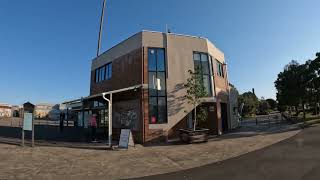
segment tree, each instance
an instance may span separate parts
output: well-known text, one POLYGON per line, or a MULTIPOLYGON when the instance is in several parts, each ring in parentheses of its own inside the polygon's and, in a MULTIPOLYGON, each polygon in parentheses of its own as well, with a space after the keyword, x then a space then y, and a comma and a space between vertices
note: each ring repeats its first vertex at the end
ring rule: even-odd
POLYGON ((306 61, 304 64, 300 64, 296 61, 292 61, 287 65, 285 67, 283 71, 278 74, 278 78, 275 82, 275 86, 277 90, 277 99, 279 103, 279 107, 283 108, 286 106, 290 107, 294 107, 297 116, 299 113, 299 107, 303 109, 304 119, 306 114, 305 109, 305 105, 309 104, 309 105, 313 104, 316 110, 317 105, 319 101, 320 93, 320 53, 317 53, 315 59, 306 61))
POLYGON ((277 109, 278 104, 277 101, 271 98, 265 100, 268 102, 268 103, 270 107, 270 109, 274 110, 277 109))
POLYGON ((299 75, 297 74, 298 70, 299 63, 296 61, 292 61, 287 65, 285 66, 284 71, 279 73, 278 76, 277 80, 275 82, 275 86, 278 92, 277 93, 277 99, 279 103, 279 105, 283 106, 287 105, 288 106, 292 106, 296 107, 299 103, 299 95, 297 91, 299 75))
POLYGON ((191 76, 187 79, 187 83, 184 84, 184 86, 187 90, 186 91, 186 96, 184 96, 188 99, 188 103, 193 105, 194 107, 194 112, 195 112, 193 128, 194 132, 196 129, 197 123, 197 119, 201 120, 205 120, 206 118, 206 113, 204 110, 200 109, 199 113, 197 115, 197 107, 200 103, 200 99, 201 97, 205 97, 208 93, 207 93, 203 84, 203 81, 202 76, 198 68, 194 72, 191 70, 188 71, 190 75, 191 76))
POLYGON ((250 91, 248 92, 246 92, 239 96, 238 100, 239 106, 240 108, 242 103, 244 104, 242 112, 243 115, 249 115, 254 114, 256 113, 259 102, 258 99, 255 94, 250 91))
POLYGON ((270 106, 268 102, 265 100, 263 99, 259 101, 259 103, 258 110, 260 114, 268 114, 269 109, 270 111, 270 106))

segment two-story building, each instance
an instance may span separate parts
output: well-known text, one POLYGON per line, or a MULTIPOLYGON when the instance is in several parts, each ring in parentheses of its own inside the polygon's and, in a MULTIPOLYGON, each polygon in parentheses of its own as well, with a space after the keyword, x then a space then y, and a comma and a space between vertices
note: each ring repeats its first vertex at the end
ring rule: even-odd
POLYGON ((2 117, 6 117, 6 118, 8 117, 12 117, 12 106, 8 104, 4 103, 0 103, 0 118, 2 117))
POLYGON ((203 97, 200 106, 206 109, 208 116, 206 123, 206 127, 210 129, 212 134, 220 134, 227 131, 230 127, 229 100, 229 85, 225 60, 223 52, 207 39, 200 37, 168 33, 146 31, 142 31, 132 36, 113 47, 94 59, 91 66, 91 75, 90 96, 65 103, 78 114, 78 126, 82 126, 87 127, 88 121, 92 114, 98 114, 98 126, 105 130, 108 125, 108 110, 107 101, 102 97, 103 92, 107 96, 112 93, 112 128, 114 134, 119 134, 120 129, 125 128, 130 128, 133 132, 135 142, 144 143, 155 141, 164 141, 177 136, 178 129, 183 128, 191 128, 193 123, 193 105, 189 104, 185 97, 186 91, 184 84, 190 76, 187 70, 193 70, 198 67, 203 78, 204 86, 207 92, 207 97, 203 97))

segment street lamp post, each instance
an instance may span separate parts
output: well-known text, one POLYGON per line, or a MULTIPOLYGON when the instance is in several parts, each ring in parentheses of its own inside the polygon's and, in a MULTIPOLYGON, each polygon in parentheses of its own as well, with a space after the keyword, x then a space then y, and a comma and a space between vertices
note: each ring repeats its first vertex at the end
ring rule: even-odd
POLYGON ((106 4, 106 0, 104 0, 103 3, 101 15, 100 22, 100 26, 98 40, 97 54, 97 58, 98 57, 100 53, 101 43, 101 39, 103 27, 104 15, 105 8, 106 4))

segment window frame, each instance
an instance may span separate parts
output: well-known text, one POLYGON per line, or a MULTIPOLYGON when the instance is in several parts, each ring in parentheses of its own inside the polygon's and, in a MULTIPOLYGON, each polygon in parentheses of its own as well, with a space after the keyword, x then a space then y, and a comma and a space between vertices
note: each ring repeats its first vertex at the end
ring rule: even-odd
POLYGON ((216 60, 217 68, 217 75, 220 77, 224 78, 224 74, 223 63, 222 64, 219 60, 215 59, 216 60))
POLYGON ((112 75, 112 62, 110 62, 106 64, 95 69, 94 74, 95 72, 95 83, 98 83, 111 79, 112 75), (110 78, 109 76, 110 74, 110 78))
POLYGON ((165 48, 153 47, 148 47, 148 53, 147 51, 148 57, 147 61, 148 63, 148 108, 149 116, 148 114, 149 124, 167 124, 168 122, 168 112, 167 105, 168 107, 167 98, 167 64, 166 53, 165 48), (156 76, 157 79, 158 77, 158 73, 163 73, 164 75, 164 84, 165 86, 164 91, 164 95, 159 95, 159 94, 158 90, 155 91, 155 95, 151 95, 150 91, 151 91, 150 87, 149 86, 150 82, 149 75, 150 73, 154 73, 156 76), (165 121, 161 122, 159 122, 159 98, 164 98, 165 100, 165 121), (154 123, 152 123, 152 121, 150 113, 150 102, 151 98, 155 98, 156 100, 156 122, 154 123), (155 70, 149 70, 149 54, 150 50, 155 50, 155 64, 155 70), (162 50, 163 52, 163 66, 164 66, 163 70, 159 70, 158 72, 158 50, 162 50))
MULTIPOLYGON (((193 51, 192 59, 194 64, 195 65, 194 55, 197 54, 199 54, 200 59, 199 60, 201 64, 200 72, 201 74, 202 80, 202 84, 203 82, 204 84, 203 76, 205 76, 209 77, 209 91, 207 96, 204 97, 212 97, 213 95, 213 91, 212 93, 213 86, 212 82, 213 78, 213 71, 214 73, 212 65, 210 67, 210 58, 212 58, 212 56, 208 53, 197 51, 193 51), (202 55, 206 55, 207 57, 207 59, 208 73, 203 73, 203 69, 202 71, 203 66, 203 62, 206 62, 204 61, 202 61, 202 55), (212 69, 212 73, 211 71, 210 69, 212 69)), ((194 72, 196 67, 194 66, 194 72)), ((205 88, 205 86, 203 83, 204 86, 205 88)))

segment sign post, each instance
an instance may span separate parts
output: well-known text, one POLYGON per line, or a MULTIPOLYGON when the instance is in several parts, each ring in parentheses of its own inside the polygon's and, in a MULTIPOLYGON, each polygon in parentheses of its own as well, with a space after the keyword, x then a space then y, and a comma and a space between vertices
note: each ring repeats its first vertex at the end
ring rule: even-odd
POLYGON ((24 131, 32 131, 32 148, 34 145, 34 128, 33 113, 26 112, 25 111, 24 116, 22 131, 22 146, 24 146, 24 143, 25 135, 24 131))

